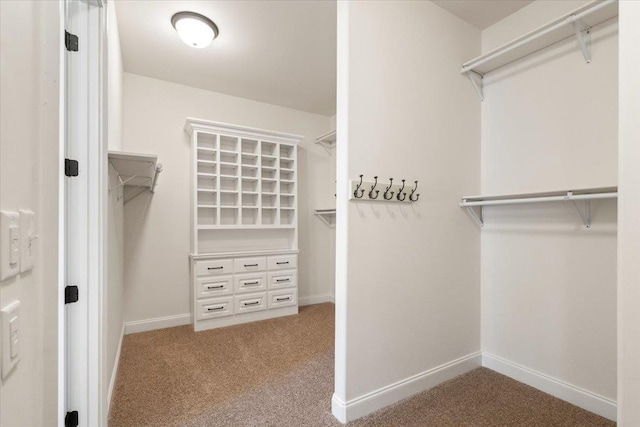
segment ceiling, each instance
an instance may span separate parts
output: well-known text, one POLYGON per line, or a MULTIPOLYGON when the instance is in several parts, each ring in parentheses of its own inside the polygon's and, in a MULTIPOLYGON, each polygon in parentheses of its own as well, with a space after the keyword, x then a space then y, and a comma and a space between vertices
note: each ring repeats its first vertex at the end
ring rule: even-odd
POLYGON ((492 25, 526 6, 534 0, 433 0, 433 2, 453 14, 474 26, 482 30, 492 25))
POLYGON ((125 71, 177 83, 309 112, 330 116, 336 114, 336 3, 332 1, 184 1, 116 0, 116 9, 125 71), (206 49, 194 49, 184 44, 178 37, 170 22, 171 15, 180 11, 193 11, 207 16, 217 24, 221 34, 206 49))

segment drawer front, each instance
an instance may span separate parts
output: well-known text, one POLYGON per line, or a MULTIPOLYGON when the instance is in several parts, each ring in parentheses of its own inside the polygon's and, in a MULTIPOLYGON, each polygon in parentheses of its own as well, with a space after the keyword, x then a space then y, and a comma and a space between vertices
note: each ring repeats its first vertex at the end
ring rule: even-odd
POLYGON ((269 289, 276 289, 289 287, 296 286, 297 278, 297 270, 284 270, 277 272, 270 272, 268 275, 268 285, 269 289))
POLYGON ((234 269, 235 273, 246 273, 258 271, 266 271, 266 257, 256 257, 254 258, 238 258, 234 260, 234 269))
POLYGON ((204 320, 227 316, 234 315, 234 310, 233 297, 229 295, 229 297, 200 300, 196 301, 196 316, 198 320, 204 320))
POLYGON ((274 256, 268 257, 268 266, 269 270, 293 269, 297 268, 297 255, 285 255, 281 256, 274 256))
POLYGON ((196 272, 196 276, 222 275, 233 273, 233 260, 229 259, 221 259, 217 260, 206 260, 196 261, 195 268, 196 272))
POLYGON ((236 275, 234 278, 234 285, 235 293, 259 292, 267 290, 267 282, 265 273, 259 273, 255 274, 236 275))
POLYGON ((239 295, 234 296, 235 302, 235 314, 239 314, 257 311, 267 310, 267 292, 253 294, 239 295))
POLYGON ((297 289, 293 288, 292 289, 273 291, 268 292, 268 308, 273 309, 281 307, 294 306, 297 304, 297 289))
POLYGON ((196 298, 206 298, 230 295, 233 293, 233 276, 215 276, 211 277, 204 277, 196 278, 196 298))

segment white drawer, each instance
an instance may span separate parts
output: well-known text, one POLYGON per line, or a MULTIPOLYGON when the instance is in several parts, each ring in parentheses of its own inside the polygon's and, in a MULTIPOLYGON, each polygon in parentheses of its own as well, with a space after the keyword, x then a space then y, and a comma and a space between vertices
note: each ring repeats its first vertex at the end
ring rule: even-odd
POLYGON ((239 295, 234 296, 235 302, 235 313, 240 314, 250 312, 266 310, 267 308, 267 292, 253 294, 239 295))
POLYGON ((268 308, 273 309, 281 307, 291 306, 295 306, 297 303, 297 289, 293 288, 291 289, 272 291, 268 292, 268 308))
POLYGON ((196 261, 195 266, 196 272, 196 276, 221 275, 233 273, 233 260, 229 259, 220 259, 216 260, 206 260, 196 261))
POLYGON ((245 273, 259 271, 266 271, 266 257, 256 257, 254 258, 240 258, 234 259, 234 269, 235 273, 245 273))
POLYGON ((269 289, 276 289, 295 286, 297 281, 297 270, 282 270, 284 271, 272 272, 268 273, 268 285, 269 289))
POLYGON ((297 255, 285 255, 281 256, 274 256, 268 257, 268 270, 292 269, 297 267, 297 255))
POLYGON ((233 292, 233 276, 213 276, 211 277, 202 277, 196 278, 196 298, 207 298, 227 295, 231 295, 233 292))
POLYGON ((234 314, 233 296, 203 300, 196 301, 196 318, 199 320, 204 320, 221 317, 232 315, 234 314))
POLYGON ((236 275, 234 278, 234 285, 235 293, 258 292, 267 290, 267 282, 265 273, 255 273, 257 274, 252 274, 236 275))

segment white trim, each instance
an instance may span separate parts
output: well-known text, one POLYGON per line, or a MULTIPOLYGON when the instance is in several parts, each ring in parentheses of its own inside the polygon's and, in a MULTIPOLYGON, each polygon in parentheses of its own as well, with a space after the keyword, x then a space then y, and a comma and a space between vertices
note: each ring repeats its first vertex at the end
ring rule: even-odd
POLYGON ((617 414, 617 403, 612 400, 575 386, 563 381, 544 374, 486 352, 482 352, 482 366, 497 372, 549 394, 586 410, 594 413, 616 422, 617 414))
POLYGON ((125 325, 123 322, 121 333, 117 350, 114 361, 114 364, 109 385, 108 389, 107 400, 107 407, 106 416, 108 416, 110 409, 112 399, 112 395, 118 370, 123 340, 125 333, 125 325))
POLYGON ((288 143, 296 144, 304 138, 304 136, 287 133, 269 130, 260 129, 237 125, 213 121, 190 117, 187 117, 184 129, 190 136, 193 131, 206 131, 227 134, 232 134, 235 136, 255 137, 256 139, 269 141, 269 138, 286 139, 288 143))
POLYGON ((335 304, 335 300, 333 295, 311 295, 313 296, 299 297, 298 302, 299 306, 311 305, 330 302, 335 304))
POLYGON ((171 327, 187 325, 192 323, 191 314, 188 313, 182 314, 134 321, 124 322, 124 333, 125 335, 134 333, 143 332, 171 327))
POLYGON ((441 383, 481 366, 482 357, 480 352, 475 352, 402 380, 346 402, 341 401, 334 393, 332 400, 332 413, 342 424, 356 419, 408 397, 429 389, 441 383))

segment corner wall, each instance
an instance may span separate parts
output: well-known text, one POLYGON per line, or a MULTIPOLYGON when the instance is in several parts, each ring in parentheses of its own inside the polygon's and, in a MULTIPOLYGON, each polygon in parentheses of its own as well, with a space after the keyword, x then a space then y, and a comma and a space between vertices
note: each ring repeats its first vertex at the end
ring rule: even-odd
MULTIPOLYGON (((524 382, 542 381, 534 386, 606 417, 615 419, 616 383, 616 200, 592 202, 592 228, 586 230, 572 203, 536 204, 486 207, 482 235, 482 349, 488 366, 524 382)), ((482 194, 507 194, 613 186, 617 185, 618 95, 618 45, 617 22, 613 20, 592 29, 592 62, 587 65, 573 37, 486 75, 484 79, 484 100, 482 104, 482 194)), ((483 52, 488 51, 582 5, 585 1, 536 1, 482 32, 483 52)))
POLYGON ((480 191, 480 105, 468 81, 459 74, 460 64, 480 53, 480 31, 429 2, 338 2, 338 168, 336 288, 336 372, 333 414, 344 422, 366 414, 480 365, 480 230, 458 205, 461 195, 480 191), (389 177, 419 181, 420 202, 409 205, 348 201, 349 181, 361 173, 370 181, 375 174, 386 183, 389 177))
POLYGON ((318 115, 158 80, 129 73, 124 73, 124 150, 130 152, 155 153, 164 167, 154 194, 147 192, 125 204, 124 242, 125 296, 125 321, 132 322, 155 319, 150 325, 170 326, 189 322, 191 285, 189 279, 190 223, 190 141, 183 129, 187 117, 192 117, 297 134, 305 136, 298 149, 299 202, 299 299, 301 303, 330 297, 332 285, 331 235, 328 227, 312 213, 316 209, 333 205, 334 186, 327 174, 335 160, 321 147, 313 143, 315 138, 330 130, 330 117, 318 115))
POLYGON ((640 92, 638 88, 638 76, 640 76, 640 30, 640 2, 624 1, 620 5, 619 120, 619 183, 620 189, 619 210, 618 261, 618 421, 621 426, 640 426, 640 370, 640 273, 640 175, 640 92))
MULTIPOLYGON (((108 169, 108 187, 116 189, 108 193, 106 234, 107 242, 107 256, 106 267, 107 275, 104 296, 104 320, 103 324, 105 341, 103 349, 105 360, 101 382, 104 409, 103 413, 108 416, 108 411, 119 358, 124 321, 124 271, 123 260, 124 240, 122 188, 117 187, 119 182, 114 168, 109 164, 108 169)), ((123 68, 119 35, 115 7, 117 2, 111 1, 106 3, 107 21, 107 100, 108 104, 107 125, 108 150, 122 150, 122 141, 123 137, 122 124, 123 68)))

